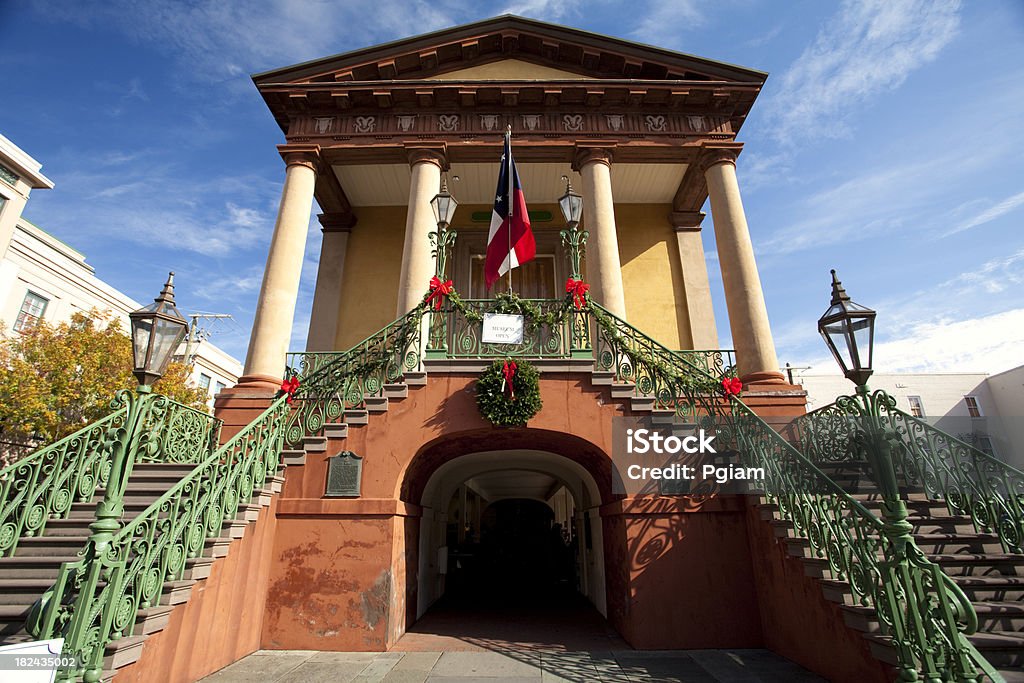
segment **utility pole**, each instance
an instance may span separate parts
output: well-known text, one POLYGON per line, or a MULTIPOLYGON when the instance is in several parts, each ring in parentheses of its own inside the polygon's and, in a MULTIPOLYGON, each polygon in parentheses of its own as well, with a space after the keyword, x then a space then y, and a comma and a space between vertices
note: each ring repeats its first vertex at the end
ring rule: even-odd
POLYGON ((186 343, 184 358, 185 365, 191 367, 194 360, 195 347, 210 336, 211 332, 209 329, 200 329, 198 320, 203 319, 233 319, 232 314, 195 313, 189 315, 190 321, 188 337, 186 343))

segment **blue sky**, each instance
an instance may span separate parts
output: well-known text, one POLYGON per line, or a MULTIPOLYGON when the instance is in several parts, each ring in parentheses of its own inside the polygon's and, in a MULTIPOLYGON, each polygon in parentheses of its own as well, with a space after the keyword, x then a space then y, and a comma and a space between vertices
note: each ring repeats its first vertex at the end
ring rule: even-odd
MULTIPOLYGON (((1024 2, 992 0, 968 3, 933 1, 640 0, 626 4, 599 0, 527 0, 523 2, 242 0, 171 2, 117 0, 66 2, 0 0, 0 73, 4 74, 4 106, 0 108, 0 131, 38 160, 57 188, 33 193, 25 217, 86 253, 98 276, 141 301, 155 295, 167 270, 175 269, 182 309, 232 313, 238 324, 221 327, 212 341, 243 358, 284 171, 274 146, 283 139, 248 74, 507 12, 515 13, 769 71, 770 77, 743 130, 739 176, 780 359, 824 373, 833 370, 814 325, 829 299, 829 268, 836 267, 854 299, 879 310, 876 367, 882 370, 999 371, 1024 363, 1024 132, 1024 2)), ((311 227, 292 348, 303 346, 315 276, 320 231, 311 227)), ((730 341, 709 219, 704 234, 723 347, 730 341)))

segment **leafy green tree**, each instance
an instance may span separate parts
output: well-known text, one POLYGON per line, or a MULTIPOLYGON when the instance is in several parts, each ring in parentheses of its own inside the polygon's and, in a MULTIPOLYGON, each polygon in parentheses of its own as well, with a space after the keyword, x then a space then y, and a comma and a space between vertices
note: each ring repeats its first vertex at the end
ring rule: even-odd
MULTIPOLYGON (((0 341, 0 429, 1 453, 6 451, 8 456, 28 453, 35 444, 51 443, 110 413, 110 402, 117 390, 138 386, 132 372, 131 341, 118 320, 94 310, 88 314, 77 313, 68 321, 54 326, 43 321, 0 341)), ((207 412, 206 392, 189 383, 189 370, 183 363, 172 363, 164 376, 155 386, 155 390, 179 402, 207 412)))

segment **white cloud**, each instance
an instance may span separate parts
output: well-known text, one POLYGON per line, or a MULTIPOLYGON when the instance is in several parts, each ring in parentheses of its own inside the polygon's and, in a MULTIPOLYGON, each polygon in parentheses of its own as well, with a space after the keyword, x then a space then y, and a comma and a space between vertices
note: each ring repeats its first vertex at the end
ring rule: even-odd
POLYGON ((766 107, 773 135, 780 142, 789 144, 801 139, 812 129, 817 136, 842 134, 844 114, 856 105, 899 87, 913 71, 932 61, 955 36, 959 25, 959 2, 955 0, 847 0, 837 15, 822 28, 813 44, 808 47, 781 78, 781 84, 766 107))
POLYGON ((971 229, 995 220, 1012 211, 1024 204, 1024 191, 1003 200, 972 218, 961 223, 941 236, 945 237, 971 229))
POLYGON ((952 321, 918 322, 899 338, 875 344, 875 371, 900 372, 977 371, 995 373, 1019 366, 1022 362, 1021 350, 1024 346, 1024 307, 981 317, 952 321))
POLYGON ((214 81, 237 78, 252 72, 289 65, 404 35, 422 33, 455 23, 438 3, 425 0, 348 0, 341 2, 322 0, 220 0, 213 2, 169 3, 158 0, 84 0, 71 4, 57 0, 36 0, 33 7, 43 15, 88 26, 114 27, 139 42, 172 54, 189 68, 184 75, 189 79, 214 81))

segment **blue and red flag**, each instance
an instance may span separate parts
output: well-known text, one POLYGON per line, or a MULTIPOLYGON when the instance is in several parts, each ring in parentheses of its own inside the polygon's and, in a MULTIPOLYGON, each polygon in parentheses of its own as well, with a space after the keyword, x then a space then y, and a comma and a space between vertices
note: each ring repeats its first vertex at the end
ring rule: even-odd
POLYGON ((534 237, 532 233, 526 204, 517 170, 511 154, 510 133, 506 133, 497 186, 496 197, 488 237, 485 264, 485 281, 488 289, 504 274, 535 257, 536 249, 534 237))

